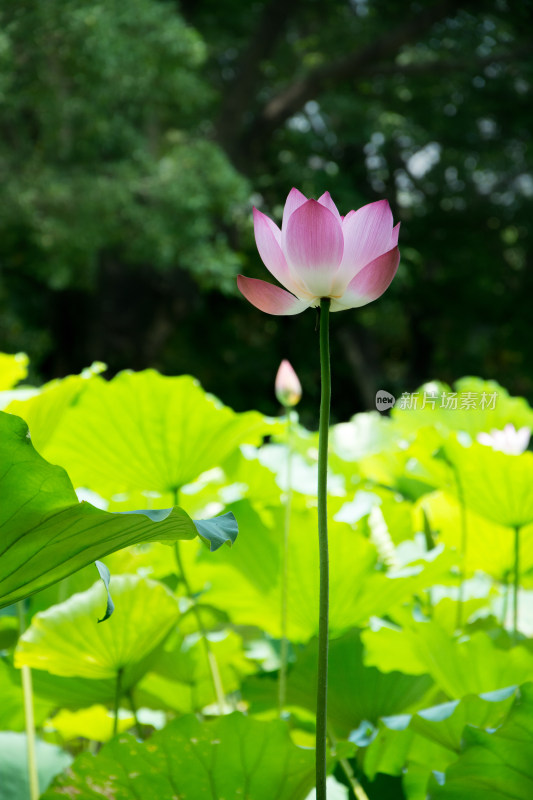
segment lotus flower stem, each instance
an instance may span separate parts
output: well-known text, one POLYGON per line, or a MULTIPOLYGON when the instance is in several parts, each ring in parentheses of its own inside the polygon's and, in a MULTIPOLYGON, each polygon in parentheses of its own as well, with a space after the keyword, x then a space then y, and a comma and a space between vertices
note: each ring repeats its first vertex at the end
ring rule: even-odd
POLYGON ((319 622, 316 723, 316 800, 326 800, 327 796, 326 784, 327 770, 326 760, 327 754, 327 697, 329 618, 329 563, 327 521, 327 475, 331 385, 329 342, 329 322, 330 298, 322 298, 320 304, 320 353, 321 375, 321 392, 319 432, 318 481, 318 518, 320 582, 319 597, 319 622))
POLYGON ((520 526, 516 525, 514 530, 515 534, 514 539, 514 570, 513 593, 513 635, 516 640, 518 637, 518 596, 520 585, 520 526))
MULTIPOLYGON (((210 671, 218 707, 221 715, 224 713, 225 705, 225 695, 217 659, 211 648, 206 629, 201 618, 191 586, 188 580, 181 556, 180 546, 180 542, 176 541, 174 545, 175 556, 181 580, 184 586, 186 595, 190 602, 192 611, 196 619, 198 630, 203 641, 207 660, 210 671)), ((174 506, 179 505, 179 489, 174 489, 174 506)))
MULTIPOLYGON (((35 726, 31 669, 28 665, 23 665, 21 669, 25 722, 26 737, 27 743, 27 762, 28 777, 30 792, 30 800, 38 800, 40 794, 39 789, 38 772, 36 755, 35 732, 35 726)), ((22 635, 26 628, 26 621, 23 601, 18 601, 17 606, 19 621, 19 634, 22 635)))
POLYGON ((280 717, 283 712, 286 700, 286 685, 288 661, 288 640, 287 633, 288 611, 288 558, 292 492, 291 484, 292 472, 291 413, 290 406, 285 406, 287 423, 286 432, 286 442, 287 458, 284 530, 282 562, 281 597, 281 644, 278 700, 280 717))

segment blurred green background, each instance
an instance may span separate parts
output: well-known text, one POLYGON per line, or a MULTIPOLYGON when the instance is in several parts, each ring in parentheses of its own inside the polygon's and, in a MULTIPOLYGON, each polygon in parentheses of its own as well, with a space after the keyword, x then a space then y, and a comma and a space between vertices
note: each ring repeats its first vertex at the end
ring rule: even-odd
POLYGON ((530 268, 533 173, 531 150, 533 59, 533 3, 375 0, 183 0, 16 0, 0 0, 0 351, 29 353, 35 382, 81 370, 97 358, 108 363, 110 375, 123 368, 155 367, 166 374, 190 373, 234 408, 276 412, 273 382, 281 358, 290 358, 303 383, 302 418, 314 425, 319 373, 314 311, 287 319, 263 315, 236 293, 235 275, 268 277, 253 245, 252 204, 279 220, 285 198, 292 185, 315 198, 328 189, 342 212, 386 196, 401 223, 401 267, 390 289, 377 303, 332 316, 333 409, 336 420, 373 406, 376 389, 384 388, 398 395, 434 377, 450 382, 466 373, 496 379, 515 394, 533 396, 533 352, 530 346, 533 276, 530 268))

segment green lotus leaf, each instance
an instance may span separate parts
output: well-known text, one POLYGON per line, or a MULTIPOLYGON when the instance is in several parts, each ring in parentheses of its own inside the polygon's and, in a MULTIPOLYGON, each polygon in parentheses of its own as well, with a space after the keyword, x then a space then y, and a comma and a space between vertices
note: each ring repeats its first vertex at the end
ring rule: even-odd
POLYGON ((485 729, 491 729, 500 725, 506 719, 517 692, 517 687, 510 687, 497 692, 480 695, 468 695, 461 699, 420 710, 413 714, 404 714, 382 718, 379 723, 377 734, 366 750, 364 757, 364 770, 371 780, 378 771, 394 775, 401 775, 406 765, 425 765, 425 779, 426 785, 432 769, 442 769, 455 760, 460 752, 464 727, 470 725, 485 729), (428 760, 430 751, 433 756, 428 760))
POLYGON ((132 513, 110 513, 94 507, 86 502, 79 503, 69 478, 64 470, 45 461, 31 445, 26 424, 15 416, 0 411, 0 494, 2 498, 0 509, 0 607, 9 605, 42 589, 71 574, 95 560, 128 545, 152 540, 171 541, 194 538, 199 534, 215 550, 223 540, 232 543, 236 534, 235 519, 225 516, 210 522, 203 521, 199 530, 184 510, 178 507, 161 511, 144 511, 132 513))
MULTIPOLYGON (((466 507, 466 547, 463 564, 466 576, 473 576, 478 569, 487 573, 500 582, 506 582, 514 569, 514 532, 507 527, 492 521, 466 507)), ((439 542, 460 552, 462 546, 461 507, 457 498, 443 492, 436 492, 419 500, 419 508, 423 508, 439 542)), ((520 560, 521 578, 533 569, 533 526, 527 526, 522 529, 520 536, 520 560)))
POLYGON ((87 591, 72 596, 66 601, 34 616, 29 627, 20 638, 15 651, 15 667, 25 665, 61 676, 100 679, 114 678, 120 670, 126 683, 130 682, 129 672, 136 672, 135 668, 153 654, 177 622, 179 615, 178 599, 161 583, 136 576, 121 575, 112 577, 112 589, 116 607, 113 616, 103 624, 97 624, 106 606, 106 590, 100 580, 87 591))
POLYGON ((482 631, 476 631, 468 637, 459 638, 449 635, 436 621, 418 622, 406 620, 402 629, 387 626, 374 631, 366 629, 361 636, 365 647, 365 662, 376 667, 384 672, 398 670, 414 675, 429 674, 442 691, 451 699, 460 698, 468 694, 477 694, 494 691, 530 680, 533 676, 533 653, 526 647, 518 645, 506 650, 498 648, 489 635, 482 631))
MULTIPOLYGON (((182 555, 186 560, 186 570, 195 591, 206 591, 203 601, 226 611, 234 624, 258 626, 278 639, 281 632, 280 620, 281 594, 280 583, 284 517, 282 508, 260 509, 243 500, 230 506, 239 520, 240 531, 239 546, 232 552, 219 551, 216 565, 209 563, 208 554, 192 547, 182 548, 182 555)), ((442 581, 447 575, 453 561, 445 552, 432 561, 417 560, 405 577, 393 577, 377 569, 378 558, 376 548, 359 530, 330 518, 329 525, 329 541, 331 580, 330 589, 330 626, 333 635, 338 635, 355 625, 362 625, 373 615, 379 616, 436 581, 442 581)), ((296 506, 291 516, 288 562, 289 578, 289 600, 288 635, 293 642, 306 642, 318 633, 318 546, 316 530, 316 510, 296 506)))
POLYGON ((27 373, 28 357, 23 353, 19 353, 12 355, 0 352, 0 391, 9 390, 26 377, 27 373))
POLYGON ((445 449, 446 456, 457 471, 465 504, 468 508, 498 524, 510 527, 520 527, 533 523, 533 453, 528 451, 520 455, 508 455, 475 442, 470 447, 463 447, 456 441, 449 441, 445 449))
POLYGON ((68 408, 54 434, 42 451, 42 455, 52 462, 60 464, 67 470, 75 486, 89 488, 108 500, 118 493, 142 491, 159 493, 167 499, 184 485, 194 480, 202 473, 218 465, 244 442, 258 443, 271 426, 259 412, 236 413, 203 390, 196 380, 189 376, 165 377, 152 370, 137 373, 122 372, 109 382, 98 376, 91 380, 76 404, 68 408))
MULTIPOLYGON (((57 676, 44 670, 32 669, 32 679, 34 695, 43 703, 47 703, 57 708, 76 710, 99 704, 113 704, 116 693, 116 674, 113 678, 101 679, 57 676)), ((137 683, 154 660, 154 656, 150 652, 146 665, 142 662, 134 669, 130 670, 126 676, 127 681, 121 680, 122 687, 126 692, 137 683)))
MULTIPOLYGON (((330 642, 328 674, 329 678, 328 719, 336 735, 346 736, 364 720, 376 724, 380 717, 420 707, 433 683, 429 676, 413 676, 395 672, 384 674, 374 667, 365 666, 363 662, 363 650, 358 631, 350 631, 341 637, 330 642)), ((316 705, 316 682, 317 640, 313 639, 299 655, 288 676, 287 689, 287 706, 304 708, 314 712, 316 705)), ((277 681, 263 677, 250 677, 243 686, 243 697, 250 701, 252 713, 277 706, 277 681)))
POLYGON ((458 759, 447 768, 442 785, 435 778, 430 781, 428 799, 433 800, 462 800, 467 797, 471 800, 509 800, 529 800, 533 795, 533 683, 522 686, 506 721, 495 730, 486 731, 469 725, 464 728, 462 753, 458 759))
MULTIPOLYGON (((49 721, 45 727, 46 732, 52 732, 64 742, 68 742, 80 737, 99 742, 109 741, 114 736, 114 713, 102 705, 95 705, 75 711, 62 709, 49 721)), ((134 727, 135 721, 132 713, 120 711, 117 725, 119 733, 134 727)))
POLYGON ((314 750, 297 747, 292 743, 287 724, 281 721, 261 722, 236 713, 209 722, 200 722, 193 716, 182 717, 169 723, 163 730, 157 732, 146 742, 139 742, 132 736, 123 734, 106 744, 95 758, 87 753, 79 756, 67 773, 59 776, 42 796, 42 800, 52 800, 70 795, 80 800, 95 800, 107 795, 119 800, 156 797, 160 800, 173 800, 177 797, 230 799, 241 797, 246 800, 305 800, 314 783, 314 750))
POLYGON ((78 375, 70 375, 62 379, 53 380, 34 390, 29 393, 18 390, 14 392, 11 401, 5 406, 5 410, 11 414, 22 417, 28 425, 34 447, 42 454, 46 445, 54 436, 56 430, 68 408, 76 402, 87 387, 91 379, 105 368, 104 364, 97 362, 78 375))

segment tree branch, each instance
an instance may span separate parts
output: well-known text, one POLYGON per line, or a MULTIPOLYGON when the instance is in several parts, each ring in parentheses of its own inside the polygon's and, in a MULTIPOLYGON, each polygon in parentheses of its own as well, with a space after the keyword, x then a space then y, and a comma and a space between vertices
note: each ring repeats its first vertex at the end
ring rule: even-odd
POLYGON ((234 161, 237 157, 240 149, 240 133, 243 128, 246 114, 255 100, 262 62, 272 51, 289 18, 296 10, 299 0, 271 0, 265 3, 259 17, 256 28, 238 62, 235 76, 228 86, 223 99, 215 128, 217 140, 234 161))
POLYGON ((394 63, 385 63, 381 62, 371 65, 364 69, 364 75, 404 75, 408 76, 422 74, 434 74, 450 72, 463 72, 482 69, 489 65, 513 63, 524 57, 529 57, 533 52, 533 44, 525 44, 524 46, 509 52, 495 54, 490 56, 468 60, 442 59, 419 63, 413 63, 401 65, 394 63))
MULTIPOLYGON (((250 139, 261 138, 270 134, 272 130, 280 126, 307 102, 332 83, 356 78, 363 74, 381 59, 390 59, 396 55, 401 47, 418 39, 429 30, 438 21, 469 4, 458 0, 440 0, 430 8, 404 23, 371 44, 358 51, 316 68, 284 89, 268 101, 259 116, 250 134, 250 139)), ((477 5, 480 0, 470 0, 470 5, 477 5)))

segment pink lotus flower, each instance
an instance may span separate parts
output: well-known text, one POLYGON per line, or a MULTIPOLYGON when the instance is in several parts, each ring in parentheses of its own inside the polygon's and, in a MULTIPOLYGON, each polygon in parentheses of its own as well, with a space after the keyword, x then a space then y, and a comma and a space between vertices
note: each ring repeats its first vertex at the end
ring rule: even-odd
POLYGON ((254 306, 267 313, 275 315, 291 315, 299 313, 309 307, 319 306, 321 298, 331 298, 331 312, 363 306, 381 296, 389 286, 396 272, 400 258, 398 247, 399 224, 394 227, 392 213, 386 200, 372 203, 341 217, 328 191, 317 200, 308 199, 294 187, 289 194, 285 205, 281 231, 270 218, 253 208, 256 245, 264 264, 270 272, 285 288, 260 280, 238 275, 238 289, 254 306))
POLYGON ((512 423, 505 425, 504 430, 492 429, 490 433, 484 432, 479 433, 477 437, 477 441, 484 445, 492 447, 493 450, 502 452, 509 455, 519 455, 525 452, 528 447, 531 435, 531 431, 529 427, 525 426, 517 430, 512 423))
POLYGON ((302 388, 296 373, 288 360, 284 359, 281 363, 276 376, 275 383, 275 392, 278 400, 284 407, 292 407, 298 404, 302 395, 302 388))

